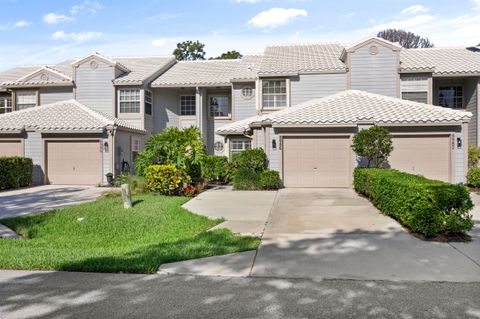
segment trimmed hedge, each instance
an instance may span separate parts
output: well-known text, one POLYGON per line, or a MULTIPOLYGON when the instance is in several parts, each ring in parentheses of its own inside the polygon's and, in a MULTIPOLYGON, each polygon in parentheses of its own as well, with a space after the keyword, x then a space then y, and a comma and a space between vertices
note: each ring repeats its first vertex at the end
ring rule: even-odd
POLYGON ((356 191, 368 197, 384 214, 392 217, 414 232, 423 234, 428 237, 447 232, 456 233, 465 232, 472 229, 473 225, 472 217, 469 213, 473 206, 468 189, 461 185, 451 184, 439 181, 430 180, 421 176, 405 173, 390 169, 364 168, 356 168, 354 172, 354 186, 356 191))
POLYGON ((261 189, 260 180, 260 173, 247 168, 239 168, 234 172, 233 183, 233 188, 237 190, 257 190, 261 189))
POLYGON ((33 173, 33 164, 31 158, 17 157, 0 157, 0 190, 11 189, 30 186, 32 185, 33 173))
POLYGON ((231 180, 231 169, 230 164, 226 156, 207 156, 203 159, 202 166, 202 176, 207 182, 227 183, 231 180))
POLYGON ((174 165, 151 165, 147 167, 145 174, 146 174, 146 179, 145 188, 151 191, 164 195, 180 195, 182 192, 184 186, 190 179, 188 175, 181 169, 176 168, 174 165))
POLYGON ((281 182, 279 174, 279 172, 271 170, 263 170, 265 171, 261 172, 259 177, 260 181, 260 185, 262 189, 267 190, 276 190, 280 188, 281 182))
POLYGON ((473 187, 480 187, 480 168, 472 168, 468 171, 467 176, 467 184, 473 187))
POLYGON ((234 169, 246 168, 259 173, 267 168, 267 157, 263 149, 259 148, 253 149, 245 150, 239 153, 234 154, 232 158, 232 162, 234 169))

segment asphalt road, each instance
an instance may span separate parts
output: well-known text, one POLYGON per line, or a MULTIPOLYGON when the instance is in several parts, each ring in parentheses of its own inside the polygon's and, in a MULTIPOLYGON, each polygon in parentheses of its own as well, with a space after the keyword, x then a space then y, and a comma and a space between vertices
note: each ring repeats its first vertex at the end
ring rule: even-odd
POLYGON ((0 319, 17 318, 367 318, 480 318, 480 283, 387 282, 383 281, 311 280, 263 278, 154 275, 102 274, 63 272, 42 272, 0 271, 0 319))

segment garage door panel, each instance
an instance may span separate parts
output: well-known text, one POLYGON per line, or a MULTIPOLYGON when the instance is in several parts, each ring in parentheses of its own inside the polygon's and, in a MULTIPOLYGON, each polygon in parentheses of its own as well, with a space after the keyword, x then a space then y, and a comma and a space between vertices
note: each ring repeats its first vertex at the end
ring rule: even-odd
POLYGON ((393 143, 394 149, 388 161, 391 167, 409 173, 422 175, 428 178, 450 182, 451 158, 451 144, 450 137, 446 135, 434 136, 423 136, 393 136, 393 143))
POLYGON ((10 140, 6 141, 0 141, 0 157, 5 156, 19 156, 23 157, 24 156, 23 151, 23 146, 21 140, 10 140))
POLYGON ((350 187, 351 169, 350 160, 351 154, 349 137, 285 137, 283 141, 284 162, 283 163, 284 183, 286 187, 350 187))
POLYGON ((50 141, 46 143, 47 163, 47 174, 49 183, 54 184, 68 184, 95 185, 102 182, 102 153, 100 147, 99 141, 50 141))

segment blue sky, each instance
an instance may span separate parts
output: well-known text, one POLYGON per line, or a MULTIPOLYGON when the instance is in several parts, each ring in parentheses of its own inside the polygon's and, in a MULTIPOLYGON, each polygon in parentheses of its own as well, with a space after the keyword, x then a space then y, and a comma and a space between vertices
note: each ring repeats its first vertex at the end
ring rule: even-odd
POLYGON ((205 43, 207 56, 215 56, 225 51, 234 49, 244 53, 261 53, 265 45, 275 43, 301 43, 334 41, 344 43, 350 43, 374 34, 379 30, 390 27, 404 28, 430 38, 438 46, 464 46, 477 45, 480 41, 480 0, 438 1, 431 0, 357 1, 353 0, 333 1, 303 0, 185 0, 181 1, 159 0, 133 1, 93 0, 0 0, 0 8, 3 13, 0 25, 1 42, 0 47, 0 71, 19 65, 54 63, 66 58, 83 56, 94 50, 109 56, 156 55, 170 55, 177 42, 190 39, 205 43))

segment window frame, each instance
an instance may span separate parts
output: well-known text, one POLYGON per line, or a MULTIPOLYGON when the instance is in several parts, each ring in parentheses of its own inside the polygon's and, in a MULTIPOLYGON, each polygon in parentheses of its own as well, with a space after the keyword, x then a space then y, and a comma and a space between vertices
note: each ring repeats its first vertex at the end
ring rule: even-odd
MULTIPOLYGON (((186 117, 190 116, 191 117, 195 117, 196 115, 196 95, 194 94, 183 94, 179 95, 179 116, 186 117), (181 114, 183 113, 182 106, 182 98, 186 98, 187 97, 191 98, 193 97, 193 114, 181 114)), ((191 113, 192 110, 191 109, 189 113, 191 113)), ((190 107, 192 106, 190 105, 189 105, 190 107)), ((190 102, 192 101, 191 99, 190 102)))
POLYGON ((152 116, 153 114, 153 93, 149 90, 144 90, 144 113, 147 115, 152 116), (148 99, 147 96, 147 95, 149 95, 148 99), (146 106, 149 105, 149 108, 146 106), (149 112, 146 111, 149 110, 149 112))
POLYGON ((428 91, 402 91, 401 94, 401 99, 406 101, 410 101, 420 103, 428 104, 428 99, 429 101, 428 95, 428 91), (404 94, 425 94, 425 102, 421 102, 405 98, 404 99, 404 94))
POLYGON ((231 95, 227 94, 223 94, 219 93, 220 94, 210 94, 207 96, 208 106, 208 113, 209 117, 216 119, 231 119, 232 109, 232 102, 231 95), (227 111, 227 115, 218 115, 212 114, 212 110, 210 100, 211 102, 211 98, 215 98, 216 97, 227 97, 228 101, 227 111))
POLYGON ((118 113, 121 114, 141 114, 141 108, 142 102, 141 89, 137 88, 122 88, 118 90, 118 113), (122 111, 122 102, 124 103, 138 103, 138 111, 134 111, 134 112, 130 111, 126 112, 127 111, 122 111), (124 91, 130 91, 130 95, 134 91, 138 91, 138 100, 132 100, 134 99, 128 100, 124 100, 122 101, 122 92, 126 92, 124 91))
POLYGON ((230 156, 233 156, 233 154, 239 153, 243 151, 248 149, 252 149, 252 139, 246 138, 231 138, 229 142, 229 146, 230 156), (241 149, 239 148, 235 148, 234 150, 234 145, 237 143, 241 143, 242 147, 241 149), (248 145, 248 147, 245 146, 248 145))
POLYGON ((253 86, 251 85, 245 85, 241 87, 241 94, 242 98, 246 100, 250 100, 254 98, 255 96, 255 91, 253 86), (251 90, 251 94, 250 96, 246 96, 244 95, 244 91, 245 89, 249 89, 251 90))
POLYGON ((15 110, 22 110, 32 108, 38 106, 38 91, 16 91, 15 94, 15 110), (34 103, 19 103, 18 98, 22 95, 29 95, 33 96, 34 103), (19 108, 19 105, 29 105, 31 106, 20 108, 19 108))
POLYGON ((436 96, 437 98, 437 102, 438 106, 439 106, 452 109, 465 109, 466 107, 464 104, 464 95, 465 89, 464 91, 464 86, 460 84, 454 84, 452 85, 439 85, 437 88, 436 96), (452 106, 442 105, 440 101, 441 101, 440 94, 443 88, 444 89, 453 89, 455 90, 459 88, 461 90, 461 94, 462 95, 458 96, 455 91, 453 98, 453 102, 454 106, 452 106), (460 106, 457 106, 458 100, 456 99, 460 99, 460 106))
POLYGON ((263 110, 279 110, 284 109, 290 106, 290 90, 289 88, 290 82, 288 78, 271 78, 266 79, 262 79, 260 85, 260 93, 261 91, 260 102, 263 110), (267 81, 267 83, 272 82, 279 82, 277 81, 284 82, 285 84, 285 93, 265 93, 264 90, 264 85, 267 81), (285 97, 285 105, 283 106, 275 106, 277 105, 270 106, 266 106, 265 103, 265 99, 264 101, 265 96, 274 96, 274 101, 272 102, 276 105, 275 96, 279 96, 281 95, 285 97))
POLYGON ((0 114, 6 114, 12 112, 13 110, 13 104, 12 97, 10 96, 2 96, 4 97, 0 97, 0 110, 5 110, 4 111, 3 113, 0 111, 0 114))

